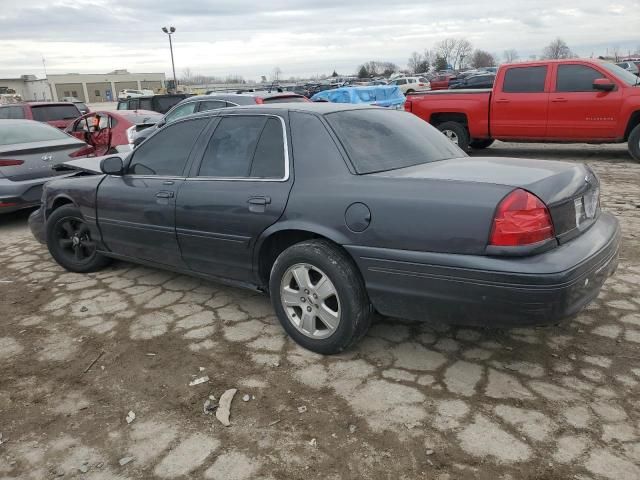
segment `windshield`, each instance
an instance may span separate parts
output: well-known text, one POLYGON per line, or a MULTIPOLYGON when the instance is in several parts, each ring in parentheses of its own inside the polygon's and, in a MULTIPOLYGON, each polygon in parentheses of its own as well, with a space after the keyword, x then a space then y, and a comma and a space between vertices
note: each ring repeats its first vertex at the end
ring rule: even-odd
POLYGON ((46 124, 37 122, 30 122, 13 123, 6 125, 0 121, 0 145, 9 145, 36 142, 58 140, 71 139, 68 135, 56 128, 46 124))
POLYGON ((602 62, 600 65, 616 76, 620 80, 627 84, 632 86, 639 85, 640 81, 639 77, 628 71, 614 64, 606 62, 602 62))
POLYGON ((465 157, 465 153, 446 138, 443 134, 423 120, 412 114, 395 110, 377 109, 358 109, 327 114, 326 118, 344 147, 358 174, 365 174, 397 169, 447 159, 465 157))

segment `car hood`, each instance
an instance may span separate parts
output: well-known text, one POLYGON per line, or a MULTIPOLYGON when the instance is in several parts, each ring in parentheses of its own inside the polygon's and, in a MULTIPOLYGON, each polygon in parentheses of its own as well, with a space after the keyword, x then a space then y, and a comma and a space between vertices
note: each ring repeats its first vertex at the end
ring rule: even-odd
POLYGON ((587 166, 577 163, 514 158, 474 157, 463 157, 418 165, 401 169, 378 173, 373 175, 400 178, 427 179, 496 184, 528 190, 540 198, 548 205, 564 201, 593 186, 597 186, 598 182, 595 176, 587 166))
POLYGON ((93 174, 103 174, 100 168, 101 161, 106 158, 110 157, 119 156, 124 160, 127 155, 117 155, 112 154, 103 156, 82 158, 61 163, 53 166, 54 169, 59 171, 64 170, 70 170, 93 174))

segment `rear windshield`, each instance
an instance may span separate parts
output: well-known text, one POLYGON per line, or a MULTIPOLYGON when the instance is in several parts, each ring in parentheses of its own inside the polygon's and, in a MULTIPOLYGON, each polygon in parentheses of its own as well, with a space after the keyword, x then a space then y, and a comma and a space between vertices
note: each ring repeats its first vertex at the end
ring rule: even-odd
POLYGON ((45 141, 70 139, 69 135, 54 127, 43 123, 39 123, 35 122, 27 122, 16 124, 5 125, 0 122, 0 145, 9 145, 45 141))
POLYGON ((399 111, 380 109, 361 109, 326 114, 326 118, 344 147, 358 174, 365 174, 398 169, 420 164, 453 158, 463 157, 467 155, 433 127, 413 114, 399 111))
POLYGON ((263 103, 292 103, 305 102, 309 101, 305 97, 297 96, 278 96, 276 97, 268 97, 263 99, 263 103))
POLYGON ((32 110, 33 118, 38 121, 44 121, 42 122, 57 120, 69 120, 74 119, 80 116, 80 112, 76 106, 72 104, 68 105, 59 105, 37 106, 32 106, 32 110))

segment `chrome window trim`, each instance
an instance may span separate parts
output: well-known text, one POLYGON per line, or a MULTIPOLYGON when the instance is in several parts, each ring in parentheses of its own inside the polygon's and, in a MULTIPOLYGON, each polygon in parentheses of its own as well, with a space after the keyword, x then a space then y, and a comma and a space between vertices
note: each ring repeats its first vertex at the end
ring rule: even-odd
POLYGON ((278 115, 272 114, 255 114, 251 113, 237 114, 234 113, 224 114, 220 111, 219 118, 234 116, 262 116, 276 118, 280 120, 282 129, 284 153, 285 169, 284 176, 281 178, 264 178, 242 177, 226 177, 202 176, 186 177, 184 181, 233 181, 256 182, 287 182, 290 177, 290 171, 289 152, 286 125, 284 118, 278 115))

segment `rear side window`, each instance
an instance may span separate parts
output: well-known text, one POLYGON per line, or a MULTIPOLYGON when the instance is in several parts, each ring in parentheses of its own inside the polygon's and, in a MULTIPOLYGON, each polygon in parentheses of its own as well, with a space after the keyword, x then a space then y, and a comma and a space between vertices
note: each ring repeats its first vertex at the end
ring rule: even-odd
POLYGON ((169 113, 165 117, 166 122, 172 122, 193 113, 197 105, 196 102, 191 102, 183 105, 178 106, 169 113))
POLYGON ((583 65, 559 65, 557 74, 556 87, 556 92, 586 92, 593 91, 593 80, 605 77, 602 73, 590 67, 583 65))
POLYGON ((200 133, 209 119, 203 119, 188 120, 172 124, 161 130, 147 140, 136 149, 128 170, 128 174, 168 176, 178 176, 182 175, 190 153, 200 133))
POLYGON ((215 109, 226 108, 227 104, 225 101, 219 100, 207 100, 209 101, 205 101, 199 102, 199 107, 198 111, 202 112, 203 111, 213 110, 215 109))
POLYGON ((81 115, 78 109, 75 105, 72 104, 68 105, 59 105, 37 106, 32 106, 32 112, 34 120, 46 122, 46 121, 75 119, 81 115))
POLYGON ((127 110, 128 108, 128 102, 124 101, 120 101, 122 102, 118 102, 117 109, 118 110, 127 110))
POLYGON ((253 178, 265 178, 276 179, 285 177, 285 162, 283 132, 280 120, 272 117, 268 119, 260 137, 252 162, 249 176, 253 178))
POLYGON ((0 107, 0 119, 24 119, 24 111, 23 107, 19 106, 9 106, 7 107, 0 107))
POLYGON ((507 69, 504 80, 503 88, 503 92, 508 93, 535 93, 544 92, 545 88, 545 82, 547 71, 547 66, 535 66, 533 67, 516 67, 507 69))
POLYGON ((267 119, 263 116, 228 116, 221 119, 213 134, 205 151, 199 171, 198 176, 230 178, 245 178, 250 176, 252 160, 267 119))

